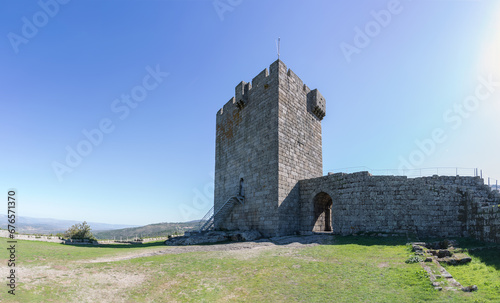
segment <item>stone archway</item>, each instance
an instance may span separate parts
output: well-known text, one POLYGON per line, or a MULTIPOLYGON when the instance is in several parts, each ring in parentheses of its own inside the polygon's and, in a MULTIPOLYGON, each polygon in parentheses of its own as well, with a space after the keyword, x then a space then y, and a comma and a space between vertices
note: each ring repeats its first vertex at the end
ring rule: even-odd
POLYGON ((314 212, 314 224, 313 231, 315 232, 328 231, 332 231, 332 215, 331 211, 332 207, 332 198, 328 194, 324 192, 320 192, 313 198, 314 212))

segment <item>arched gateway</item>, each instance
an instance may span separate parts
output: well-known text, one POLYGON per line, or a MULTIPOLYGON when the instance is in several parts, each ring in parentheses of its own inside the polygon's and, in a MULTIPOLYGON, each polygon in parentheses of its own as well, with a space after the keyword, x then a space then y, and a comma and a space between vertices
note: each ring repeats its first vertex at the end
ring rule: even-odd
POLYGON ((332 231, 332 215, 331 211, 332 207, 332 198, 328 194, 324 192, 320 192, 315 196, 313 200, 314 210, 314 224, 313 231, 315 232, 328 231, 332 231))

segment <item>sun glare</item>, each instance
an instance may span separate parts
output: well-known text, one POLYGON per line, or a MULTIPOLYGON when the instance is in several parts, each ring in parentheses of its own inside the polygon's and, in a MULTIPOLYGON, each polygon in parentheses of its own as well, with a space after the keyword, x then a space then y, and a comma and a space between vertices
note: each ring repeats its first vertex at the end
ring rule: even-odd
POLYGON ((500 78, 500 31, 497 30, 500 29, 500 3, 497 3, 495 7, 495 12, 492 16, 491 20, 486 29, 489 32, 485 35, 489 38, 484 40, 487 41, 482 45, 482 49, 481 49, 478 67, 480 73, 485 74, 492 74, 495 79, 500 78))

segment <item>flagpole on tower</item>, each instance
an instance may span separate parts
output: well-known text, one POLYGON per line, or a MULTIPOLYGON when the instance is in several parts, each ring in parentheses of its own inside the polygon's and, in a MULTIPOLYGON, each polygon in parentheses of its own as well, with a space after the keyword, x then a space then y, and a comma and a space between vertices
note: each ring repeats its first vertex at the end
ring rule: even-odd
POLYGON ((280 36, 276 42, 277 51, 278 59, 279 61, 280 53, 280 36))

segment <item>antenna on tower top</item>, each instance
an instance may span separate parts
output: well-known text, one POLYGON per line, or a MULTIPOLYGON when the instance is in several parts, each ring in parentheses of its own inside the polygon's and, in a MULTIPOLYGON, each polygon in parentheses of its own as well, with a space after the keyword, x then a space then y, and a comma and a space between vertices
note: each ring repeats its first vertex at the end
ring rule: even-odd
POLYGON ((278 40, 276 42, 277 51, 278 59, 279 61, 280 53, 280 37, 278 37, 278 40))

